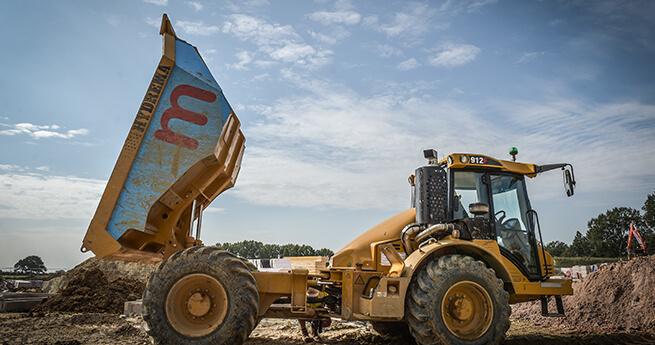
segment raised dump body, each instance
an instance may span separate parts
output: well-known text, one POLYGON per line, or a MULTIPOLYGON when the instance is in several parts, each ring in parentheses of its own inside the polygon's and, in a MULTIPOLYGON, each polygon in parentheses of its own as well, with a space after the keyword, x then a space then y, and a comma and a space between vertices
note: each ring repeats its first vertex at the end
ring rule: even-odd
POLYGON ((245 139, 240 129, 240 123, 215 80, 195 47, 177 37, 168 18, 164 15, 160 32, 163 37, 163 55, 146 93, 84 239, 82 251, 92 250, 98 257, 147 262, 156 262, 178 250, 201 243, 193 234, 190 226, 215 197, 235 184, 245 146, 245 139))

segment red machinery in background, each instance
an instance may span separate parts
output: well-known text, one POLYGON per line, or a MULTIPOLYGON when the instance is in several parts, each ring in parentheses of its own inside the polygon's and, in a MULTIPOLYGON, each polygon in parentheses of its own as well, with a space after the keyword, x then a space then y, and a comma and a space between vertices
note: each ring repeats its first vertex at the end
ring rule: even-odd
POLYGON ((628 258, 630 259, 636 256, 643 256, 648 255, 646 245, 641 235, 633 223, 631 223, 628 238, 627 251, 628 249, 628 258), (632 248, 632 242, 633 236, 639 245, 640 246, 635 249, 632 248))

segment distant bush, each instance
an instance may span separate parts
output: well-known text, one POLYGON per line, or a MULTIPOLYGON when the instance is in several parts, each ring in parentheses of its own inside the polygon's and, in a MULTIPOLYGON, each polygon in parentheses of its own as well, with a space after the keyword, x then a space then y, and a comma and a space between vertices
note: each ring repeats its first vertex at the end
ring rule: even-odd
POLYGON ((563 267, 569 267, 581 265, 591 265, 603 263, 611 263, 620 261, 623 258, 614 258, 592 257, 554 257, 556 270, 563 267))
POLYGON ((240 256, 250 259, 270 259, 297 256, 331 256, 334 254, 332 250, 325 248, 319 249, 315 249, 308 245, 287 244, 283 245, 273 244, 263 244, 262 242, 251 240, 244 240, 244 241, 233 243, 217 243, 216 246, 240 256))

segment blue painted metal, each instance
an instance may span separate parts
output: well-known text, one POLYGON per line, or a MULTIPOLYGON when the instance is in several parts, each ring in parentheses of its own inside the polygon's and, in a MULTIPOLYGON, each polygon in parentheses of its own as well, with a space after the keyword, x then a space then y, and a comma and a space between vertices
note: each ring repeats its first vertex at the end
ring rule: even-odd
POLYGON ((219 86, 195 48, 191 45, 176 38, 175 43, 175 65, 165 86, 136 157, 107 226, 106 231, 115 239, 121 237, 128 229, 145 230, 148 214, 153 204, 192 166, 204 158, 214 154, 224 123, 232 111, 219 86))

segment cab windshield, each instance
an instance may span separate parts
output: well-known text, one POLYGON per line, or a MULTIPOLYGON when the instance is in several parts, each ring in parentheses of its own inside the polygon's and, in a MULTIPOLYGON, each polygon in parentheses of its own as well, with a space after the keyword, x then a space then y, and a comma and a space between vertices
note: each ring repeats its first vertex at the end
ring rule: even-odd
POLYGON ((520 177, 509 175, 490 175, 490 186, 492 197, 497 239, 499 245, 508 251, 521 263, 526 267, 531 274, 539 274, 539 265, 536 261, 536 256, 533 249, 532 243, 533 233, 528 226, 528 222, 529 206, 526 195, 524 180, 520 177))

